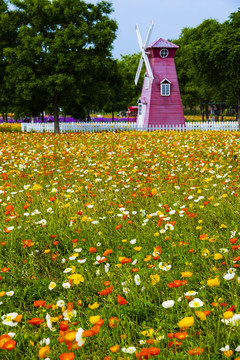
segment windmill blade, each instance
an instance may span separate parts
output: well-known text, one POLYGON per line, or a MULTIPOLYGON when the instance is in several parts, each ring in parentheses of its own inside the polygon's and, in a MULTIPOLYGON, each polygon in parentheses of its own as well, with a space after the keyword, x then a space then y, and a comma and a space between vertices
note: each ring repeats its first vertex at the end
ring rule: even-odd
POLYGON ((148 33, 145 41, 144 48, 145 50, 147 46, 152 32, 154 24, 152 20, 149 30, 148 29, 148 33))
POLYGON ((139 78, 142 68, 143 62, 143 58, 142 55, 138 66, 137 72, 135 78, 135 85, 137 85, 139 78))
POLYGON ((141 71, 143 63, 144 60, 146 67, 148 75, 150 78, 152 82, 154 78, 148 58, 146 54, 145 49, 149 40, 153 27, 153 22, 152 22, 150 27, 146 38, 145 45, 143 45, 143 44, 138 26, 137 23, 135 28, 140 49, 142 53, 142 54, 137 71, 135 79, 135 83, 137 86, 138 81, 141 71))
POLYGON ((136 31, 137 37, 140 49, 142 52, 142 49, 144 49, 140 33, 137 23, 135 27, 136 31))
POLYGON ((154 78, 151 67, 149 62, 148 57, 144 49, 142 49, 142 56, 144 60, 146 67, 148 75, 152 82, 154 79, 154 78))

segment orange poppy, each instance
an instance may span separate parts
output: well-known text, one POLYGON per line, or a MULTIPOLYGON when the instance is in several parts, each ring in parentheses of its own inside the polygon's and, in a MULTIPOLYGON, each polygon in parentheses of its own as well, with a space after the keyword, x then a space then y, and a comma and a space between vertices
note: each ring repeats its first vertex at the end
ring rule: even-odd
POLYGON ((11 339, 10 335, 6 334, 4 334, 0 336, 0 348, 2 348, 5 342, 10 341, 8 340, 12 340, 11 339))
POLYGON ((118 351, 120 347, 119 345, 115 345, 111 347, 110 346, 109 350, 114 353, 118 351))
POLYGON ((160 353, 160 349, 155 347, 150 347, 149 346, 148 351, 151 356, 155 356, 159 354, 160 353))
POLYGON ((95 334, 94 330, 90 329, 91 330, 87 330, 83 331, 82 335, 86 337, 90 337, 95 335, 95 334))
POLYGON ((103 256, 107 256, 111 254, 113 250, 112 249, 108 249, 104 251, 106 252, 103 253, 103 256))
POLYGON ((105 281, 104 284, 104 286, 109 286, 110 285, 110 281, 105 281))
POLYGON ((182 340, 186 338, 187 334, 187 332, 176 332, 178 333, 174 333, 173 336, 173 337, 179 339, 177 340, 182 340))
POLYGON ((118 326, 119 321, 120 320, 116 317, 110 317, 108 325, 110 328, 116 328, 117 324, 118 326))
POLYGON ((90 249, 89 247, 89 252, 93 254, 94 253, 97 251, 95 247, 91 247, 90 249))
POLYGON ((199 347, 196 347, 192 349, 187 351, 188 354, 191 355, 199 355, 204 352, 204 349, 199 347))
POLYGON ((121 228, 123 226, 120 224, 116 226, 115 229, 117 230, 121 228))
POLYGON ((41 347, 39 350, 39 358, 46 358, 50 353, 50 347, 48 346, 43 346, 45 347, 41 347))
POLYGON ((60 360, 73 360, 75 357, 74 353, 70 352, 71 353, 62 353, 59 357, 60 360))

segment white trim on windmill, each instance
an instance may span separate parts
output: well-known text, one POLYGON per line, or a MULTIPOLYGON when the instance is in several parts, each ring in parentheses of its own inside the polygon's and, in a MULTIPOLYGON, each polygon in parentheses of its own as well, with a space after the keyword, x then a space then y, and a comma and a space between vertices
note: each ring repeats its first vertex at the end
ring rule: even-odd
POLYGON ((142 68, 143 62, 145 63, 146 69, 148 75, 152 82, 154 79, 154 78, 150 64, 148 58, 146 50, 146 48, 148 44, 149 38, 150 38, 153 27, 153 20, 149 29, 147 35, 144 46, 143 44, 138 26, 137 24, 136 27, 136 32, 138 41, 140 48, 142 54, 141 57, 137 71, 135 78, 135 85, 137 85, 142 68))
POLYGON ((166 78, 165 78, 159 83, 163 84, 161 83, 167 82, 171 84, 171 81, 166 78))

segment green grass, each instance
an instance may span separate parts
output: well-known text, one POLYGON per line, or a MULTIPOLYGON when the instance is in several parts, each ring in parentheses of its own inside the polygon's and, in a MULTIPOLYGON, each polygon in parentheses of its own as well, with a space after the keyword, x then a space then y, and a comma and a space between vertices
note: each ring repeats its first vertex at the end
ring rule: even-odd
POLYGON ((0 337, 0 359, 34 359, 43 358, 67 360, 72 359, 133 359, 140 356, 143 348, 160 348, 160 353, 153 357, 157 359, 191 359, 190 350, 199 347, 203 352, 195 358, 214 360, 239 357, 235 349, 240 345, 238 324, 227 325, 221 321, 226 311, 234 305, 233 317, 240 313, 239 302, 239 283, 240 193, 240 137, 238 132, 129 132, 118 133, 82 134, 52 134, 0 133, 0 213, 1 217, 0 238, 0 312, 0 336, 8 334, 15 343, 7 336, 0 337), (80 328, 93 331, 85 338, 83 347, 73 339, 80 328), (193 317, 193 324, 186 330, 180 329, 178 324, 184 317, 193 317), (18 313, 20 317, 10 320, 7 326, 3 320, 10 313, 18 313), (200 320, 195 311, 208 311, 206 320, 200 320), (199 307, 191 307, 191 302, 195 297, 204 303, 199 307), (161 305, 168 300, 174 300, 174 306, 166 309, 161 305), (219 279, 219 285, 212 287, 206 282, 210 279, 219 279), (110 317, 119 319, 115 328, 109 326, 110 317), (44 319, 38 326, 28 322, 33 318, 44 319), (67 341, 70 335, 60 330, 65 327, 74 334, 71 341, 67 341), (187 331, 187 336, 182 340, 177 338, 179 331, 187 331), (116 299, 119 294, 128 303, 122 306, 116 299), (224 278, 228 272, 236 273, 230 281, 224 278), (99 316, 100 322, 95 326, 93 316, 99 316), (186 297, 188 291, 195 291, 197 295, 186 297), (98 293, 105 289, 110 289, 105 296, 98 293), (42 307, 36 307, 36 300, 42 300, 42 307), (117 352, 111 352, 112 346, 120 346, 117 352), (227 344, 232 352, 221 351, 227 344), (68 278, 78 273, 76 281, 68 278), (50 291, 49 286, 52 282, 57 285, 50 291), (67 320, 65 311, 68 307, 70 316, 67 320), (148 336, 141 333, 152 328, 148 336), (65 303, 64 307, 58 306, 60 300, 65 303), (95 309, 90 308, 94 303, 98 303, 95 309), (4 349, 8 344, 13 350, 4 349), (39 342, 48 339, 46 344, 39 342), (47 313, 51 319, 47 321, 47 313))

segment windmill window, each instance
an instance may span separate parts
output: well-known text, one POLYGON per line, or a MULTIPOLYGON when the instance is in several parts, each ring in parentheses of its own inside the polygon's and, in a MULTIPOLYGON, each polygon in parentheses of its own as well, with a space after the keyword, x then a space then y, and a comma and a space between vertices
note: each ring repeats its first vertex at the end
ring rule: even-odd
POLYGON ((138 115, 141 116, 142 114, 142 105, 140 102, 138 105, 138 115))
POLYGON ((162 58, 166 58, 168 56, 169 52, 167 49, 161 49, 160 51, 160 55, 162 58))
POLYGON ((161 96, 170 96, 170 84, 168 83, 163 83, 165 84, 161 84, 161 96))
POLYGON ((162 96, 170 96, 170 92, 171 90, 170 85, 171 87, 171 81, 170 81, 166 78, 162 80, 160 84, 161 97, 162 96))

